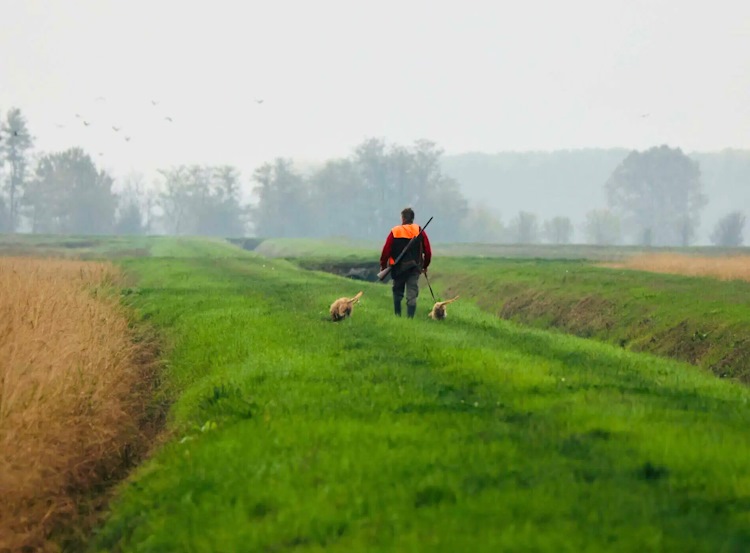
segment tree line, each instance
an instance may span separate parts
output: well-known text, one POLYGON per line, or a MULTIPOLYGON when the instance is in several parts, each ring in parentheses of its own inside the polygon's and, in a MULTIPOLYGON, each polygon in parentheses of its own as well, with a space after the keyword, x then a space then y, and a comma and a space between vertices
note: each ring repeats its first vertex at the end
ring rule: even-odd
MULTIPOLYGON (((115 193, 115 178, 97 166, 91 156, 79 148, 32 156, 34 141, 22 112, 17 107, 8 111, 0 126, 0 231, 54 234, 158 234, 239 237, 251 234, 262 237, 347 237, 361 239, 382 239, 406 205, 416 210, 418 223, 433 215, 441 223, 430 228, 433 240, 454 242, 533 243, 567 244, 574 241, 577 226, 564 214, 541 221, 532 211, 520 211, 504 224, 499 214, 482 205, 471 205, 461 191, 459 183, 442 171, 442 150, 432 141, 420 140, 407 147, 375 138, 364 140, 347 157, 329 160, 311 171, 301 172, 290 159, 279 158, 258 167, 250 176, 255 202, 242 202, 242 174, 233 166, 182 165, 158 171, 157 182, 149 186, 141 175, 126 176, 115 193)), ((577 228, 585 243, 607 245, 630 243, 649 245, 689 246, 693 241, 705 202, 699 164, 678 150, 663 146, 642 152, 631 152, 604 183, 608 205, 589 211, 577 228)), ((710 238, 715 245, 741 246, 745 217, 741 210, 726 214, 717 224, 710 238)))

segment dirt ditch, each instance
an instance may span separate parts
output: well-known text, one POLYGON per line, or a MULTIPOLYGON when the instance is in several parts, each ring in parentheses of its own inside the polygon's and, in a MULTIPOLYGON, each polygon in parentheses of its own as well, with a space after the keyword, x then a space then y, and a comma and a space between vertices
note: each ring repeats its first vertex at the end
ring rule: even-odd
POLYGON ((350 279, 371 282, 379 282, 377 275, 380 269, 377 263, 369 262, 338 262, 316 261, 302 261, 298 263, 305 269, 323 271, 350 279))

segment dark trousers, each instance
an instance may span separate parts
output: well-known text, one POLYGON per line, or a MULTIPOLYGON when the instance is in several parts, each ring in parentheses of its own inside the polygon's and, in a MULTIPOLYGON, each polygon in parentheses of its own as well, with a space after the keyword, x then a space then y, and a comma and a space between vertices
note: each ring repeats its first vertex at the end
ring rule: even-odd
POLYGON ((420 273, 419 269, 413 269, 394 276, 392 288, 394 304, 394 310, 397 315, 401 315, 401 302, 406 291, 406 299, 408 316, 413 317, 416 309, 417 299, 419 294, 418 281, 420 273))

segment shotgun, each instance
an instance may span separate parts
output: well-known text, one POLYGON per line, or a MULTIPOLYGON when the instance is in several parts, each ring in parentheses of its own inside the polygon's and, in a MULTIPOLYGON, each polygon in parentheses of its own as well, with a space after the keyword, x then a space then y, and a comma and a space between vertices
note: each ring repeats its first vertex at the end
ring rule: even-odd
POLYGON ((413 237, 407 244, 399 255, 395 260, 393 265, 388 266, 377 274, 379 280, 381 281, 385 279, 390 273, 393 267, 398 264, 398 263, 414 242, 420 238, 422 234, 433 218, 434 217, 430 217, 426 224, 420 230, 417 236, 413 237))

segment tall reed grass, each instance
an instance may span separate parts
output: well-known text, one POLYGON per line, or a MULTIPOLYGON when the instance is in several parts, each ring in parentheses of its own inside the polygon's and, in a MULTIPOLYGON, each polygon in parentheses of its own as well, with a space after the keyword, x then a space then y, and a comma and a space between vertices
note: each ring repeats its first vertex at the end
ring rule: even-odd
POLYGON ((144 420, 151 369, 144 368, 142 352, 134 343, 132 333, 115 291, 120 278, 115 267, 109 264, 25 258, 0 258, 0 499, 0 550, 54 550, 58 547, 48 538, 63 527, 77 529, 92 508, 94 492, 118 475, 128 463, 142 452, 145 442, 140 426, 144 420))
POLYGON ((744 255, 720 257, 692 256, 672 253, 665 254, 647 254, 630 257, 621 263, 605 265, 609 267, 624 268, 663 273, 680 274, 684 275, 713 277, 722 280, 743 280, 750 281, 750 256, 744 255))

